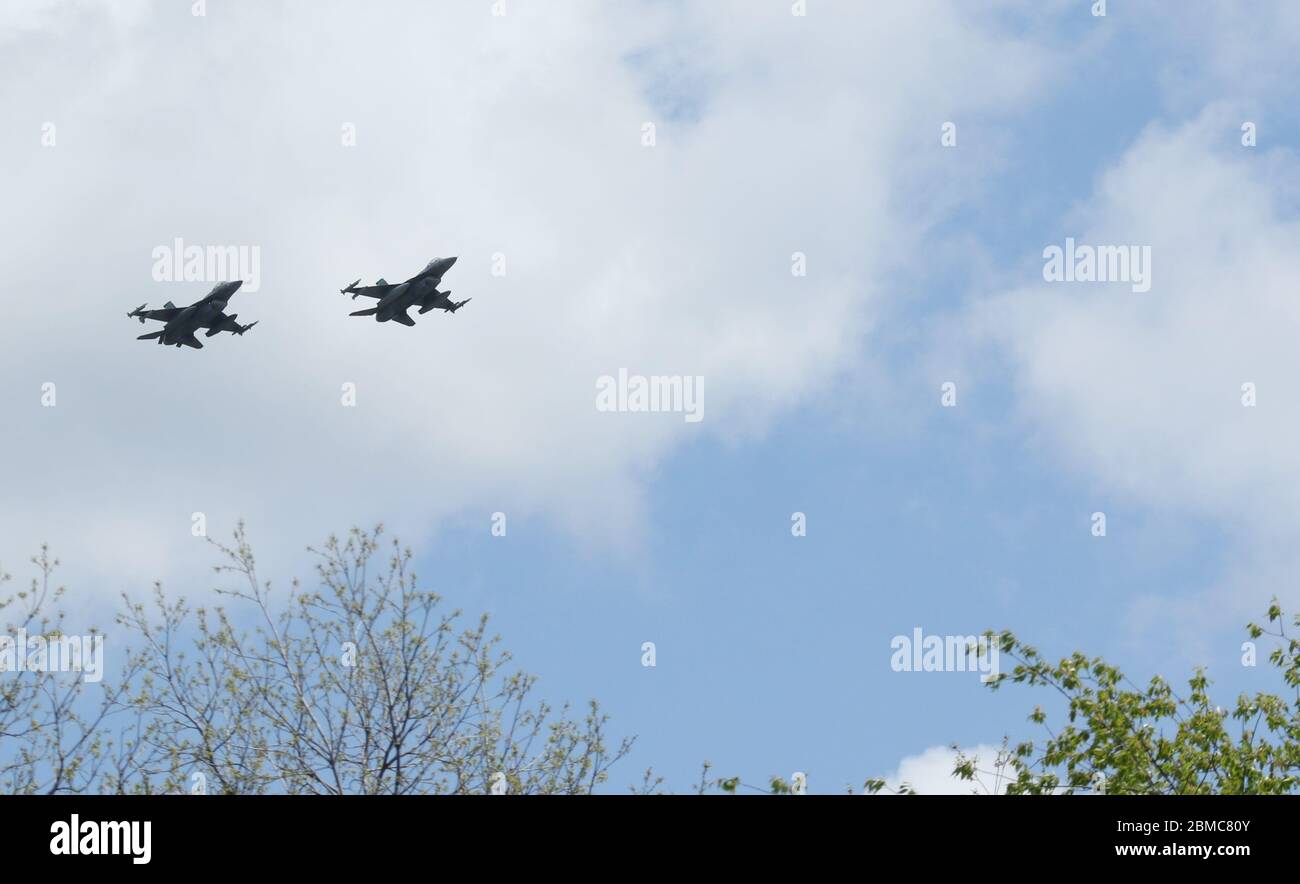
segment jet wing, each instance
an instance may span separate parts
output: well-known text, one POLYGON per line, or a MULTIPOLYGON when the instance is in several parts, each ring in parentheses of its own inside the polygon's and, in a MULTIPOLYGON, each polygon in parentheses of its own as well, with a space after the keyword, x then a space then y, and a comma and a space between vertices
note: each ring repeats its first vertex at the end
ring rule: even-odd
POLYGON ((353 295, 354 299, 357 295, 375 298, 381 298, 395 287, 387 284, 378 285, 354 288, 345 290, 346 293, 353 295))
POLYGON ((205 336, 211 337, 223 331, 238 332, 241 327, 236 321, 237 314, 233 315, 229 315, 222 313, 216 318, 200 327, 208 329, 205 336))
POLYGON ((169 322, 187 308, 172 307, 158 309, 141 311, 131 315, 131 318, 135 318, 155 320, 165 322, 169 322))

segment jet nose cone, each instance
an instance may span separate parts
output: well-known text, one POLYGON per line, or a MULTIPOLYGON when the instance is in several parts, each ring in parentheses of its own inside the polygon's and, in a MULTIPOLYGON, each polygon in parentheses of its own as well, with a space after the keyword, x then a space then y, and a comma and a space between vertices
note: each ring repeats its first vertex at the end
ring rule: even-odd
POLYGON ((232 293, 238 290, 242 286, 243 282, 242 280, 235 280, 228 283, 228 290, 232 293))
POLYGON ((457 257, 449 257, 444 260, 444 268, 449 269, 458 261, 457 257))

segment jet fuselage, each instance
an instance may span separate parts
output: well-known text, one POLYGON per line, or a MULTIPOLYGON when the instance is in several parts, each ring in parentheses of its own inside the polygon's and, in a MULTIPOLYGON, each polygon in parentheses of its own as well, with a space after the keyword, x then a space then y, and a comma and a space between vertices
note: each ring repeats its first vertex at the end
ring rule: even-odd
POLYGON ((158 331, 139 336, 141 340, 156 340, 159 344, 181 346, 200 349, 204 346, 196 340, 196 331, 207 328, 207 336, 211 337, 222 331, 228 331, 240 336, 257 324, 241 325, 235 321, 237 317, 224 312, 229 300, 242 285, 242 280, 217 283, 209 294, 199 301, 181 309, 169 302, 159 309, 151 310, 144 304, 127 314, 131 318, 138 318, 142 324, 148 320, 155 320, 163 323, 163 327, 158 331))
POLYGON ((165 345, 177 344, 193 336, 200 329, 210 327, 220 319, 230 299, 242 285, 242 279, 218 284, 209 295, 202 300, 185 308, 181 313, 164 325, 161 343, 165 345))
POLYGON ((406 282, 396 286, 379 300, 376 306, 376 319, 380 322, 389 321, 399 314, 405 314, 412 306, 419 306, 424 313, 434 305, 447 299, 447 295, 436 290, 443 276, 456 262, 456 257, 432 260, 421 273, 406 282))

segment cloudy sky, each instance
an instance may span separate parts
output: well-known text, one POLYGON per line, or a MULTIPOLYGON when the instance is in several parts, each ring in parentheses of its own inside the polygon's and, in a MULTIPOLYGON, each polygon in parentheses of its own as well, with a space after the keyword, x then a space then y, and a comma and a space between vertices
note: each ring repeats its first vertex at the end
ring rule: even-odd
POLYGON ((641 735, 624 777, 650 765, 684 790, 704 759, 751 782, 803 770, 817 792, 888 774, 944 788, 945 745, 985 746, 1032 733, 1023 716, 1042 698, 1014 690, 990 694, 972 673, 893 671, 891 637, 1009 628, 1050 653, 1103 653, 1142 678, 1206 663, 1224 695, 1271 685, 1266 670, 1240 666, 1241 627, 1277 595, 1292 602, 1300 517, 1300 272, 1296 100, 1300 8, 1286 0, 1260 0, 1245 16, 1213 2, 1115 3, 1100 17, 1086 0, 914 0, 906 3, 767 0, 453 0, 437 3, 8 0, 0 14, 0 272, 9 293, 0 334, 0 566, 20 577, 39 543, 52 543, 86 622, 108 623, 118 594, 142 595, 154 579, 194 597, 211 591, 211 552, 190 530, 196 512, 219 537, 241 517, 277 580, 308 571, 302 549, 331 531, 382 520, 416 549, 423 576, 460 608, 491 611, 508 645, 554 699, 602 698, 620 730, 641 735), (210 339, 202 352, 152 346, 122 314, 141 303, 192 302, 214 281, 157 281, 154 253, 175 243, 257 248, 259 278, 230 303, 253 332, 210 339), (427 314, 415 329, 354 318, 338 289, 357 277, 405 279, 436 255, 460 256, 444 285, 472 303, 455 315, 427 314), (704 379, 703 418, 596 410, 597 379, 626 372, 704 379), (1044 249, 1079 244, 1149 247, 1151 284, 1045 281, 1044 249), (806 514, 807 536, 792 535, 792 513, 806 514), (506 536, 492 536, 493 513, 506 514, 506 536))

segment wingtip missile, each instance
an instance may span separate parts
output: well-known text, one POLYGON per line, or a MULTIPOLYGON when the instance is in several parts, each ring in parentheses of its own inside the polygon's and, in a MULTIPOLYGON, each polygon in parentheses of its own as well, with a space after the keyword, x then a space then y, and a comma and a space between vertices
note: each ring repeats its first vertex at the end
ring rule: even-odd
POLYGON ((127 314, 127 318, 138 318, 143 325, 145 321, 145 317, 142 315, 147 306, 147 302, 146 302, 127 314))
POLYGON ((354 290, 361 280, 359 277, 357 280, 340 290, 340 293, 352 293, 354 301, 357 295, 354 290))
POLYGON ((241 335, 250 330, 260 322, 260 320, 249 324, 241 326, 236 334, 241 335))

